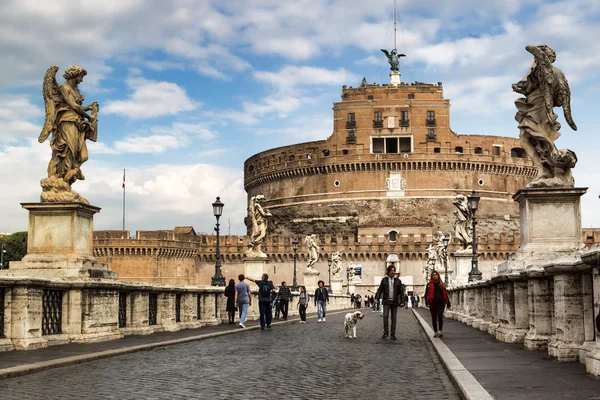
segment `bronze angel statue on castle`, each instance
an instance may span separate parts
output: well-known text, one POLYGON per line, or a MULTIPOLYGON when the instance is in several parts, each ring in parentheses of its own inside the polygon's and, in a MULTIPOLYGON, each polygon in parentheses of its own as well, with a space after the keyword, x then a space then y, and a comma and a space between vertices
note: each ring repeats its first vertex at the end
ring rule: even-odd
POLYGON ((553 107, 563 107, 565 120, 574 131, 578 129, 572 118, 570 104, 570 91, 567 79, 560 69, 552 65, 556 59, 556 52, 546 45, 535 46, 529 44, 525 49, 535 57, 530 70, 522 80, 512 85, 513 91, 527 96, 514 101, 518 111, 515 118, 519 125, 521 144, 538 170, 537 177, 528 184, 527 188, 542 187, 574 187, 574 179, 570 170, 576 166, 577 158, 574 152, 568 149, 557 149, 554 142, 560 135, 559 130, 561 126, 557 121, 558 116, 554 112, 553 107))
POLYGON ((88 202, 70 188, 75 181, 85 179, 80 167, 88 158, 86 140, 96 141, 98 125, 97 116, 99 108, 98 103, 94 102, 87 106, 83 106, 84 97, 80 92, 78 86, 82 81, 87 72, 83 67, 73 65, 67 68, 63 74, 65 82, 59 85, 56 80, 56 74, 59 67, 53 64, 45 73, 42 92, 45 104, 45 120, 43 128, 39 136, 38 141, 43 144, 51 134, 50 145, 52 152, 52 156, 48 166, 48 177, 41 180, 42 191, 41 202, 88 202))

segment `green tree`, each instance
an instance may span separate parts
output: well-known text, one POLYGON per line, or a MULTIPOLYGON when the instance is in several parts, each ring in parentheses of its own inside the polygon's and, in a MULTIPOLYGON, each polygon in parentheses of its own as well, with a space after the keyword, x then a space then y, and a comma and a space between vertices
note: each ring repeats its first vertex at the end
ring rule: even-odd
POLYGON ((10 261, 20 261, 24 257, 27 252, 27 244, 28 232, 17 232, 11 235, 0 237, 0 249, 5 251, 3 259, 5 268, 10 261))

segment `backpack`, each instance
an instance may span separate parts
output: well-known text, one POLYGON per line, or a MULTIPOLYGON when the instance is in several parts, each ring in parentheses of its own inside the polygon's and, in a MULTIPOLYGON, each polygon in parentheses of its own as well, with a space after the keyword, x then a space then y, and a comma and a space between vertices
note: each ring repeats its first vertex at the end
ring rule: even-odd
POLYGON ((260 297, 267 298, 271 299, 270 298, 271 290, 271 286, 270 286, 268 281, 264 281, 263 284, 260 289, 260 297))

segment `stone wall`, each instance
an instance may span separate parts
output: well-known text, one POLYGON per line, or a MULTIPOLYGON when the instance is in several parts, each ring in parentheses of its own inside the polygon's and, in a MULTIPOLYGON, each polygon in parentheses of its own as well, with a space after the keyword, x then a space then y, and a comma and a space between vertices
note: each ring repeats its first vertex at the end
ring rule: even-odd
MULTIPOLYGON (((0 281, 0 314, 3 318, 0 328, 0 351, 36 349, 54 345, 79 342, 94 342, 118 339, 128 335, 143 335, 166 331, 176 331, 227 322, 226 299, 223 288, 194 286, 159 285, 102 280, 44 279, 1 276, 0 281)), ((349 297, 341 295, 331 295, 329 310, 341 310, 349 307, 349 297)), ((258 318, 258 301, 253 301, 247 317, 252 321, 258 318)), ((297 315, 297 296, 293 296, 289 310, 290 315, 297 315)))
POLYGON ((547 351, 549 356, 562 362, 580 362, 585 364, 588 373, 600 377, 600 331, 596 321, 600 314, 600 248, 596 247, 582 254, 579 261, 557 261, 519 271, 514 271, 483 281, 449 289, 451 299, 452 309, 447 311, 447 316, 489 333, 497 339, 509 343, 522 343, 527 349, 547 351))

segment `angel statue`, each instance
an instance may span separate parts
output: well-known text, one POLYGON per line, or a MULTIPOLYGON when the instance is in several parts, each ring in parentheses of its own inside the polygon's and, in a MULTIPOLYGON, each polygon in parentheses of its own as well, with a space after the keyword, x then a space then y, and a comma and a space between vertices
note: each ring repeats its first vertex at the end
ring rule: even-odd
POLYGON ((390 65, 390 70, 394 72, 399 72, 399 61, 400 57, 406 57, 406 55, 404 54, 398 54, 396 49, 391 50, 391 52, 389 52, 385 49, 380 49, 386 56, 390 65))
POLYGON ((263 209, 260 203, 266 200, 263 195, 256 195, 249 200, 248 213, 252 223, 252 230, 249 242, 249 249, 245 254, 248 256, 261 257, 266 258, 266 254, 262 252, 261 247, 267 232, 267 219, 273 215, 267 210, 263 209))
POLYGON ((337 251, 336 252, 332 254, 331 259, 332 260, 331 265, 333 276, 334 279, 341 279, 341 272, 342 268, 341 263, 341 258, 340 253, 341 252, 337 251))
POLYGON ((309 256, 307 267, 307 271, 315 271, 313 267, 318 259, 318 246, 315 239, 317 235, 314 234, 306 236, 304 241, 307 252, 309 256))
POLYGON ((452 236, 448 233, 448 240, 446 243, 444 240, 445 236, 443 232, 438 231, 436 237, 437 243, 436 248, 437 256, 440 262, 441 269, 447 265, 448 257, 447 248, 452 236))
POLYGON ((535 46, 529 44, 525 49, 535 57, 529 71, 521 81, 512 85, 513 91, 527 96, 514 101, 518 111, 515 118, 519 125, 521 144, 539 171, 535 179, 527 185, 528 188, 537 187, 574 187, 574 180, 570 169, 576 166, 577 158, 574 152, 568 149, 557 149, 554 142, 560 135, 559 130, 561 126, 557 121, 558 116, 553 111, 553 107, 563 107, 565 120, 573 130, 578 130, 572 118, 570 106, 570 91, 566 77, 561 70, 551 64, 556 60, 556 52, 546 45, 535 46))
POLYGON ((460 194, 455 197, 453 204, 455 208, 453 213, 455 218, 454 224, 455 234, 461 244, 463 249, 471 249, 473 240, 472 235, 473 230, 472 225, 472 214, 468 204, 468 199, 464 195, 460 194))
POLYGON ((429 244, 428 248, 426 249, 427 253, 427 257, 426 268, 434 271, 436 263, 437 259, 437 252, 436 248, 433 247, 433 244, 429 244))
POLYGON ((52 134, 50 141, 52 156, 48 166, 48 177, 41 180, 42 191, 41 202, 78 202, 89 203, 71 188, 72 184, 78 180, 85 179, 80 167, 88 158, 86 140, 96 141, 98 124, 97 117, 99 105, 95 102, 83 107, 84 96, 80 92, 78 86, 82 81, 87 72, 84 68, 76 65, 69 66, 62 75, 66 81, 58 86, 56 79, 56 73, 59 69, 58 65, 52 65, 45 74, 42 91, 45 104, 45 120, 43 128, 38 139, 41 144, 52 134))

